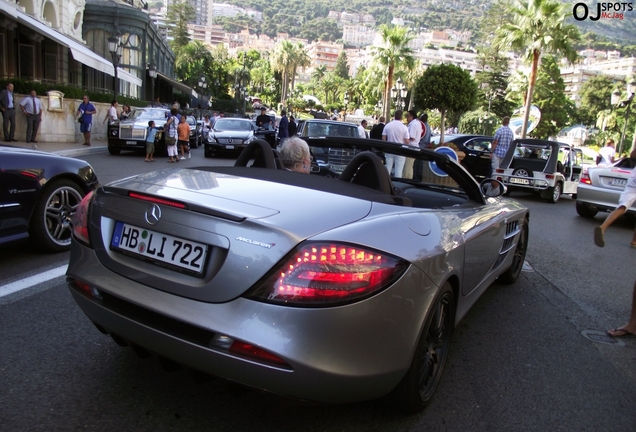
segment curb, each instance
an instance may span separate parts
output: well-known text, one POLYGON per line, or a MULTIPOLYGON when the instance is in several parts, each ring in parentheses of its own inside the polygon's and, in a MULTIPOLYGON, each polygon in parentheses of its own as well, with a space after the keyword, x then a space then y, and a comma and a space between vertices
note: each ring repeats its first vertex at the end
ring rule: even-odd
POLYGON ((54 151, 52 153, 58 154, 62 156, 71 157, 79 156, 89 154, 98 153, 102 153, 107 152, 107 146, 96 146, 98 147, 83 148, 54 151))

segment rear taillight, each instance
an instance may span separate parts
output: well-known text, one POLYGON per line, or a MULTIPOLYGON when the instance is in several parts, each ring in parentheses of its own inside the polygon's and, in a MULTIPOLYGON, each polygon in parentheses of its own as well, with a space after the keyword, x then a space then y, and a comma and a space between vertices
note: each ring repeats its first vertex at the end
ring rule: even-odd
POLYGON ((282 261, 282 265, 261 285, 247 293, 246 297, 267 302, 292 306, 319 307, 339 305, 349 303, 366 298, 388 287, 403 274, 408 266, 406 262, 390 255, 355 246, 340 244, 317 243, 300 246, 290 257, 282 261))
POLYGON ((592 183, 589 174, 587 170, 583 170, 583 171, 580 178, 580 183, 585 183, 583 184, 591 185, 592 183))
POLYGON ((75 211, 72 218, 73 230, 73 235, 75 239, 85 244, 90 246, 90 239, 88 227, 89 208, 93 195, 93 191, 91 191, 83 198, 80 204, 75 211))

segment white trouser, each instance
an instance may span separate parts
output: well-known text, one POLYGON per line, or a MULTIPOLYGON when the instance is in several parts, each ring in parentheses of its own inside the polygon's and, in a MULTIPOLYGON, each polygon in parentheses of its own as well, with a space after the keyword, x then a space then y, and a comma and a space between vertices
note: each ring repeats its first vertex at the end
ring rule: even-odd
POLYGON ((395 155, 385 154, 386 163, 386 167, 390 175, 393 168, 395 174, 392 176, 396 177, 401 178, 402 176, 406 158, 405 156, 401 156, 395 155))

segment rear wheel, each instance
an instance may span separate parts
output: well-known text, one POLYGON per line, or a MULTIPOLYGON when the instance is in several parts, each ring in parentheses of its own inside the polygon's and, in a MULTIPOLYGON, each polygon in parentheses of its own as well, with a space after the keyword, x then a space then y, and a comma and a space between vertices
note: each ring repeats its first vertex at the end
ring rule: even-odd
POLYGON ((519 237, 514 253, 512 264, 506 271, 499 276, 499 281, 505 284, 512 284, 517 280, 521 272, 525 259, 527 248, 529 232, 528 225, 528 220, 524 218, 520 231, 521 231, 519 237))
POLYGON ((594 218, 598 212, 599 211, 584 204, 577 201, 576 204, 576 210, 578 215, 581 216, 585 218, 594 218))
POLYGON ((562 184, 560 183, 556 183, 554 187, 551 190, 551 194, 548 199, 548 202, 553 203, 553 204, 558 202, 560 198, 562 191, 562 184))
POLYGON ((38 246, 52 252, 64 251, 70 249, 72 229, 71 220, 84 195, 80 187, 73 181, 66 179, 60 179, 52 182, 45 187, 35 207, 30 224, 30 235, 38 246))
POLYGON ((440 381, 449 352, 455 313, 455 299, 450 283, 446 282, 431 308, 427 317, 410 367, 405 376, 395 390, 394 395, 401 408, 411 413, 421 411, 431 400, 440 381))

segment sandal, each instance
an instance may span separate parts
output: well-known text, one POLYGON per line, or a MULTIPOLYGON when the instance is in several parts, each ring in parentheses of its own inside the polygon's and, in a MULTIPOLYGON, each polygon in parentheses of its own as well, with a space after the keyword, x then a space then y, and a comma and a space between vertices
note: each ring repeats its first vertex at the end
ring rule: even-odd
POLYGON ((636 337, 636 334, 632 333, 627 330, 619 328, 616 328, 612 330, 609 330, 606 332, 610 337, 619 338, 636 337))

